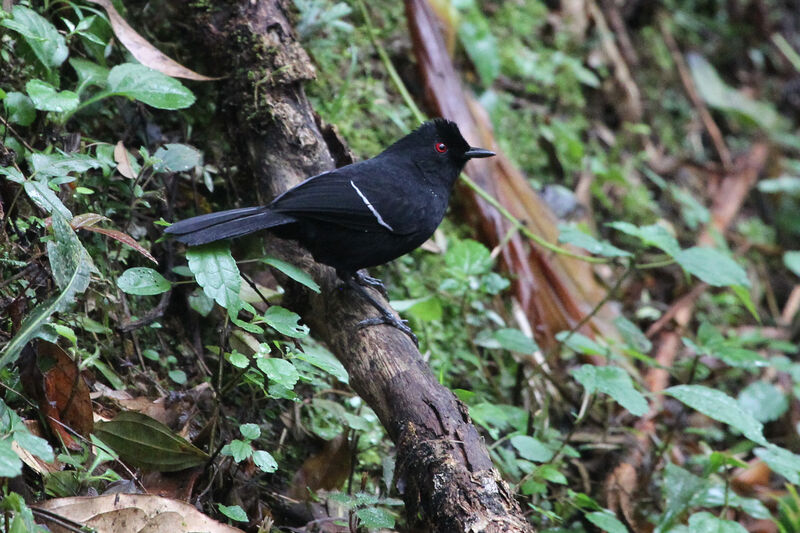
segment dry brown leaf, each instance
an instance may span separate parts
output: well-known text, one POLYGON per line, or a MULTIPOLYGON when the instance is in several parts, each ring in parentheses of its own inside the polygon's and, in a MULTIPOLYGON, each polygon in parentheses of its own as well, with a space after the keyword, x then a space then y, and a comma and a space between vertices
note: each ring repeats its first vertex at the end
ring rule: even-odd
POLYGON ((769 488, 771 471, 765 462, 760 459, 753 459, 748 462, 748 467, 743 469, 737 469, 731 481, 733 487, 740 493, 749 495, 760 489, 769 488))
POLYGON ((74 216, 70 222, 70 226, 75 230, 88 227, 93 226, 102 221, 107 220, 111 220, 106 217, 102 215, 95 213, 87 213, 83 214, 74 216))
POLYGON ((203 466, 191 469, 187 469, 177 472, 165 473, 167 472, 149 472, 142 476, 142 483, 147 493, 182 501, 189 501, 196 482, 204 470, 203 466))
POLYGON ((635 516, 633 497, 637 494, 638 488, 638 475, 636 470, 631 464, 623 462, 616 467, 613 472, 606 480, 606 489, 607 507, 614 512, 621 511, 623 515, 629 524, 634 525, 637 523, 635 516))
POLYGON ((129 154, 122 141, 120 140, 115 146, 113 156, 114 154, 114 159, 117 164, 117 169, 120 174, 129 179, 135 179, 137 176, 130 163, 129 154))
POLYGON ((67 447, 79 451, 81 447, 64 427, 65 426, 87 438, 93 428, 93 415, 88 386, 83 379, 76 364, 64 350, 55 344, 40 339, 33 345, 27 346, 20 361, 22 385, 27 394, 37 400, 41 410, 52 430, 59 435, 67 447))
POLYGON ((170 58, 152 45, 131 27, 116 10, 110 0, 87 0, 104 8, 108 15, 114 33, 122 45, 142 64, 169 76, 200 81, 211 81, 219 79, 205 76, 195 72, 180 64, 170 58))
POLYGON ((340 487, 348 477, 351 467, 351 450, 345 433, 325 443, 322 451, 306 459, 301 467, 295 474, 289 492, 290 497, 302 500, 306 500, 319 489, 333 490, 340 487))
MULTIPOLYGON (((47 510, 74 521, 93 528, 99 533, 133 532, 162 533, 178 533, 200 531, 211 533, 236 533, 242 530, 218 522, 199 512, 195 507, 179 501, 147 494, 112 494, 98 497, 78 497, 51 499, 36 505, 34 507, 47 510)), ((48 526, 56 533, 67 532, 68 530, 44 519, 48 526)))
POLYGON ((81 227, 85 230, 106 235, 132 248, 150 260, 158 266, 158 261, 154 258, 150 252, 129 235, 118 230, 104 228, 92 226, 90 227, 81 227))

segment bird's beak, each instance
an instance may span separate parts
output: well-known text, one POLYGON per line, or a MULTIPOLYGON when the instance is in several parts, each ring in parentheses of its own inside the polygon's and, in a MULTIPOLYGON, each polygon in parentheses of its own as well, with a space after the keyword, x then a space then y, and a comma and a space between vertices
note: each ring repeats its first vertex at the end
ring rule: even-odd
POLYGON ((464 155, 467 159, 478 158, 484 158, 493 156, 497 155, 492 151, 488 150, 474 147, 470 147, 468 151, 464 155))

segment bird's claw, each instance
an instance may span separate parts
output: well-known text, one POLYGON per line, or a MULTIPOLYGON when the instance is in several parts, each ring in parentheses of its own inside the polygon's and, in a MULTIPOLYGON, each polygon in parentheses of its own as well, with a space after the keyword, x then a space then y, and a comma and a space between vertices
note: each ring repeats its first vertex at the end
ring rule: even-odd
POLYGON ((388 293, 386 287, 380 279, 370 276, 360 271, 359 271, 353 276, 359 285, 366 287, 371 287, 377 289, 381 294, 384 298, 388 299, 388 293))
POLYGON ((357 328, 360 329, 371 326, 384 324, 389 325, 401 331, 409 336, 417 348, 419 347, 418 339, 409 326, 407 320, 399 319, 393 315, 390 314, 363 320, 357 323, 357 328))

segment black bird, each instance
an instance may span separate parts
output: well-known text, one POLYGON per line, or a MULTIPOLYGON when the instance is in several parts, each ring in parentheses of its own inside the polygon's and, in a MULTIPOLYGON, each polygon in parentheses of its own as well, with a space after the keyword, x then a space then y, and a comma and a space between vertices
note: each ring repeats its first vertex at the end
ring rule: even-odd
POLYGON ((334 267, 338 276, 376 308, 382 316, 360 322, 359 326, 389 324, 409 334, 416 343, 416 338, 409 327, 381 305, 364 287, 373 286, 386 293, 381 281, 358 271, 364 268, 384 264, 417 248, 431 236, 444 217, 453 185, 468 159, 494 156, 492 151, 469 146, 454 122, 439 118, 425 123, 374 158, 346 166, 311 177, 274 199, 269 205, 230 210, 198 216, 172 224, 165 230, 179 241, 193 246, 249 234, 266 228, 281 238, 296 240, 310 251, 316 261, 334 267))

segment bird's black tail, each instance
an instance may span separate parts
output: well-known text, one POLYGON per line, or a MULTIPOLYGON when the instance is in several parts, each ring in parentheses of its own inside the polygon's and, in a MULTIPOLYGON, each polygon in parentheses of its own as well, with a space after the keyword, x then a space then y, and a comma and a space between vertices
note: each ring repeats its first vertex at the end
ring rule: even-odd
POLYGON ((250 207, 207 214, 194 217, 174 223, 164 231, 179 241, 191 245, 199 245, 225 239, 237 237, 249 234, 259 230, 290 223, 297 221, 292 217, 274 212, 265 207, 250 207))

